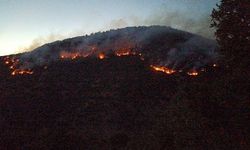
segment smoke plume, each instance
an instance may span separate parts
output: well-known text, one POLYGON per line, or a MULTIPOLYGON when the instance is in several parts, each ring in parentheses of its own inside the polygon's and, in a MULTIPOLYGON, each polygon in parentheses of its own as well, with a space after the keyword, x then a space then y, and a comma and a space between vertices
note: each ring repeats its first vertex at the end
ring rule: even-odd
POLYGON ((103 29, 112 29, 121 28, 129 26, 139 26, 143 25, 148 26, 155 25, 168 26, 181 30, 197 34, 210 39, 215 39, 214 35, 215 29, 211 28, 210 26, 212 22, 211 23, 211 18, 209 14, 204 14, 201 16, 196 16, 198 17, 192 19, 189 14, 182 13, 177 11, 162 11, 164 12, 159 12, 151 15, 145 18, 140 18, 135 16, 131 16, 126 18, 122 18, 111 21, 112 22, 103 29))

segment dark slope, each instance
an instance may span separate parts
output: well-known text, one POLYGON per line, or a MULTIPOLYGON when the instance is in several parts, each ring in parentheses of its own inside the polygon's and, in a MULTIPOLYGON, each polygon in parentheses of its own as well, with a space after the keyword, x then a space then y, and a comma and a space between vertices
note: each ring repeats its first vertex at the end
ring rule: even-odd
POLYGON ((214 69, 195 77, 191 77, 184 74, 178 74, 169 76, 151 70, 146 63, 135 56, 127 57, 113 57, 108 59, 100 60, 93 58, 70 61, 60 61, 50 64, 47 69, 36 67, 34 75, 9 76, 8 69, 1 63, 0 76, 0 150, 44 149, 48 150, 77 149, 146 149, 153 150, 176 149, 246 149, 249 145, 249 136, 246 134, 249 130, 247 123, 249 112, 249 107, 243 104, 247 102, 247 83, 245 79, 235 81, 230 88, 224 86, 224 70, 214 69))

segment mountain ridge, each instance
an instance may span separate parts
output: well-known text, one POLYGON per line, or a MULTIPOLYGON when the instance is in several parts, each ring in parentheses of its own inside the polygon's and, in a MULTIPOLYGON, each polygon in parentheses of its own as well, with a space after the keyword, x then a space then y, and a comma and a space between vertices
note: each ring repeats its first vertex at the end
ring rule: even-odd
POLYGON ((45 65, 51 62, 56 61, 64 54, 61 53, 66 53, 83 57, 96 57, 101 53, 107 55, 111 53, 124 52, 131 52, 142 55, 152 62, 162 66, 164 66, 175 69, 183 68, 192 69, 198 69, 208 64, 212 64, 216 62, 218 57, 217 49, 217 45, 215 41, 193 34, 168 27, 162 26, 143 26, 139 27, 130 27, 96 33, 89 35, 70 38, 46 44, 31 51, 20 55, 20 61, 23 62, 22 68, 31 68, 37 65, 45 65))

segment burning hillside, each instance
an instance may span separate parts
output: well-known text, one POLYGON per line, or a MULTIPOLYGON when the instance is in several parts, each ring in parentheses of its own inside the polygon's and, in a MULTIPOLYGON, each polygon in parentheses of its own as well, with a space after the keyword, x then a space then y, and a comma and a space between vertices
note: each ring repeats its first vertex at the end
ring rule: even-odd
POLYGON ((123 56, 134 55, 138 56, 142 60, 147 60, 151 65, 154 70, 163 72, 167 74, 172 74, 176 72, 187 72, 188 75, 198 75, 198 72, 202 70, 204 66, 215 64, 217 56, 216 49, 216 44, 214 41, 189 33, 170 28, 171 27, 155 26, 149 27, 131 27, 99 33, 96 33, 91 35, 73 38, 46 44, 27 53, 12 58, 8 57, 5 58, 5 62, 12 71, 12 75, 25 74, 33 74, 32 68, 36 66, 44 66, 56 61, 63 59, 73 59, 91 57, 96 57, 100 59, 108 58, 109 55, 113 55, 118 57, 123 56))
POLYGON ((4 64, 8 66, 11 72, 11 75, 15 76, 16 75, 31 74, 33 74, 33 71, 30 69, 23 69, 19 68, 20 66, 20 62, 19 64, 20 60, 17 58, 8 56, 4 58, 4 64))
MULTIPOLYGON (((128 56, 124 53, 119 57, 115 55, 104 55, 100 53, 96 57, 83 59, 79 56, 73 55, 50 64, 45 71, 46 66, 33 68, 34 75, 8 77, 9 70, 4 65, 15 64, 18 60, 5 57, 5 64, 0 63, 0 100, 1 120, 0 149, 6 150, 29 149, 65 149, 68 145, 70 149, 110 149, 120 143, 124 144, 125 149, 143 149, 145 145, 152 146, 148 149, 173 149, 179 145, 185 144, 186 148, 194 147, 198 149, 205 149, 212 144, 211 149, 216 146, 220 148, 227 145, 225 141, 233 141, 237 146, 246 141, 244 136, 237 136, 240 134, 247 135, 246 130, 248 126, 241 123, 247 121, 248 116, 246 101, 242 102, 238 99, 233 99, 238 95, 246 99, 248 94, 246 78, 235 80, 231 90, 222 81, 224 71, 219 68, 208 71, 195 78, 176 74, 179 72, 163 66, 151 65, 146 60, 141 62, 139 55, 128 56), (156 73, 152 70, 159 71, 163 73, 156 73), (235 95, 233 90, 240 94, 235 95), (164 73, 171 75, 165 76, 164 73)), ((190 75, 198 75, 195 71, 190 70, 190 75)), ((13 68, 17 69, 18 65, 13 68)))

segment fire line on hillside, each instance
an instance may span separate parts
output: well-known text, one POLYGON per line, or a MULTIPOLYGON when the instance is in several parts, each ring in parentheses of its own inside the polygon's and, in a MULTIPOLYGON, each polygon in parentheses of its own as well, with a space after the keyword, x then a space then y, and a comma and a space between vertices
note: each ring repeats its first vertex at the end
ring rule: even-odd
POLYGON ((155 71, 164 73, 169 75, 181 72, 185 73, 191 76, 197 76, 200 72, 205 71, 205 67, 208 66, 217 67, 216 63, 218 58, 217 47, 216 41, 204 38, 198 35, 164 26, 143 26, 139 27, 130 27, 95 33, 90 35, 80 36, 45 44, 29 52, 14 56, 8 56, 4 58, 5 63, 13 76, 17 75, 34 74, 34 67, 38 66, 43 67, 60 60, 69 60, 82 59, 88 57, 95 57, 101 60, 105 60, 112 56, 120 57, 124 56, 137 56, 140 60, 148 62, 150 68, 155 71))
MULTIPOLYGON (((17 68, 20 66, 19 62, 20 62, 18 58, 8 56, 4 58, 4 64, 7 65, 10 70, 12 76, 21 75, 31 75, 35 72, 31 70, 33 69, 23 69, 17 68)), ((79 53, 75 52, 61 52, 60 55, 60 59, 63 60, 69 60, 82 59, 90 56, 94 54, 94 48, 93 50, 84 54, 79 53)), ((141 53, 137 53, 132 51, 129 49, 121 49, 123 50, 119 50, 115 51, 114 55, 118 57, 131 56, 140 56, 138 57, 142 60, 146 60, 145 59, 141 53)), ((182 72, 182 70, 176 70, 169 68, 165 66, 155 65, 150 65, 150 66, 153 70, 158 72, 162 72, 168 75, 170 75, 178 72, 182 72)), ((186 74, 191 76, 195 76, 199 75, 199 72, 196 70, 193 69, 187 72, 186 73, 186 74)), ((99 53, 96 57, 101 60, 108 58, 105 54, 106 53, 99 53)), ((213 64, 213 67, 216 67, 217 65, 218 64, 213 64)), ((47 69, 47 66, 43 67, 47 69)), ((199 71, 201 71, 205 70, 203 69, 199 71)))

